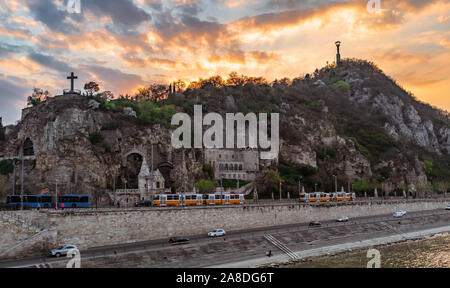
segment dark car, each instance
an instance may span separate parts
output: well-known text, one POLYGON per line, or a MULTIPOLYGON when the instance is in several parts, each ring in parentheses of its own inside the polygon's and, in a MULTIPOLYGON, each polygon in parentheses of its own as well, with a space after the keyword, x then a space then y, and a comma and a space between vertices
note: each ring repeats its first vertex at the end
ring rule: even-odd
POLYGON ((178 243, 182 243, 189 242, 189 239, 182 237, 172 237, 169 239, 169 243, 174 244, 178 243))
POLYGON ((146 200, 142 201, 135 203, 135 207, 151 207, 152 205, 152 201, 150 200, 146 200))
POLYGON ((321 223, 318 221, 311 221, 309 224, 310 228, 311 227, 321 226, 321 223))

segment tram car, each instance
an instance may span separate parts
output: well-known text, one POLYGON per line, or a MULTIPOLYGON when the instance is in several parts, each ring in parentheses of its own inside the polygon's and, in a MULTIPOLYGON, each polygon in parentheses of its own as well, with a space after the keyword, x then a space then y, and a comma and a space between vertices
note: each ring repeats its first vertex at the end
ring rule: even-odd
POLYGON ((346 193, 348 194, 347 197, 348 198, 350 198, 346 201, 355 201, 356 199, 356 193, 352 192, 354 193, 346 193))
POLYGON ((301 193, 300 192, 300 196, 299 201, 302 202, 309 202, 309 193, 303 193, 305 192, 301 193))
POLYGON ((213 205, 218 205, 241 204, 245 204, 244 194, 234 194, 223 192, 225 193, 204 194, 190 193, 164 194, 160 194, 154 195, 153 200, 153 206, 161 207, 174 206, 190 206, 213 205))
POLYGON ((319 203, 328 202, 340 202, 355 201, 356 199, 356 194, 354 193, 338 192, 329 193, 321 192, 315 192, 307 193, 304 192, 300 193, 299 201, 303 203, 308 203, 321 202, 319 203))
POLYGON ((204 205, 220 205, 239 204, 245 204, 245 199, 243 194, 233 194, 224 192, 224 193, 217 192, 213 194, 205 194, 203 195, 204 199, 204 205))
POLYGON ((329 195, 328 193, 320 192, 319 193, 319 202, 328 202, 329 200, 329 195))
POLYGON ((300 202, 310 203, 319 202, 321 197, 321 193, 319 192, 313 192, 311 193, 301 193, 300 196, 300 202))
POLYGON ((346 200, 346 193, 344 192, 337 192, 336 195, 336 200, 337 202, 341 202, 346 200))

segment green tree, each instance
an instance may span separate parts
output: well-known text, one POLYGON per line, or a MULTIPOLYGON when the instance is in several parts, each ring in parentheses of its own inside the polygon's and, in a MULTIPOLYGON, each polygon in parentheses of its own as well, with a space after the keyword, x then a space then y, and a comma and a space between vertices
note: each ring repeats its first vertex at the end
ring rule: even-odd
POLYGON ((210 193, 214 191, 215 190, 215 186, 213 182, 209 180, 199 180, 195 185, 196 188, 199 192, 204 193, 210 193))
POLYGON ((31 91, 33 91, 32 95, 27 98, 27 104, 34 107, 35 106, 40 103, 40 102, 45 101, 50 97, 52 97, 51 93, 47 91, 45 91, 41 88, 36 88, 36 87, 31 91))
POLYGON ((431 161, 425 160, 424 162, 425 168, 425 172, 428 178, 432 177, 433 175, 433 162, 431 161))
POLYGON ((242 76, 239 76, 236 71, 235 73, 234 71, 230 73, 226 82, 226 85, 231 86, 242 86, 244 85, 246 81, 245 76, 241 75, 242 76))
POLYGON ((370 183, 363 179, 362 179, 360 180, 359 180, 354 183, 353 190, 358 193, 370 192, 369 191, 371 190, 371 186, 370 183))
POLYGON ((7 175, 13 172, 14 167, 13 166, 13 162, 10 160, 4 160, 0 161, 0 174, 5 175, 7 175))
POLYGON ((178 80, 173 84, 176 91, 183 91, 186 87, 186 83, 182 80, 178 79, 180 80, 178 80))
POLYGON ((91 82, 87 82, 84 86, 84 89, 88 95, 88 96, 92 96, 97 92, 100 90, 99 86, 100 85, 93 81, 89 81, 91 82))
POLYGON ((266 198, 270 197, 272 192, 279 192, 279 184, 284 182, 280 175, 277 171, 273 170, 265 170, 259 177, 258 181, 257 182, 258 190, 261 194, 262 196, 266 198))
POLYGON ((203 172, 207 174, 210 180, 213 180, 214 178, 214 169, 211 165, 207 164, 206 163, 203 167, 203 172))

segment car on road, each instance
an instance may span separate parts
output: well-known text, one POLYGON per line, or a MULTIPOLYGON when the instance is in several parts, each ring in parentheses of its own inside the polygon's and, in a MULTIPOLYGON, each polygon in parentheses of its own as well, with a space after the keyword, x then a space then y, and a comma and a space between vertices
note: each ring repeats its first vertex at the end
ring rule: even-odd
POLYGON ((402 216, 406 215, 407 212, 403 210, 398 210, 400 211, 396 211, 393 215, 393 217, 404 217, 402 216))
POLYGON ((152 201, 150 200, 142 200, 144 201, 137 202, 135 203, 135 207, 151 207, 152 205, 152 201))
POLYGON ((321 226, 321 223, 318 221, 311 221, 309 224, 310 228, 311 227, 321 226))
POLYGON ((225 230, 223 229, 217 229, 208 233, 208 237, 216 237, 225 236, 226 234, 225 230))
POLYGON ((448 210, 450 210, 450 204, 448 204, 445 209, 448 210))
POLYGON ((80 252, 79 251, 76 245, 64 245, 60 247, 61 248, 51 250, 50 252, 51 256, 57 257, 70 255, 74 255, 80 252))
POLYGON ((336 221, 339 222, 346 222, 350 219, 346 216, 341 216, 337 218, 336 221))
POLYGON ((189 239, 188 239, 184 237, 172 237, 169 239, 169 243, 173 244, 180 243, 184 243, 189 242, 189 239))

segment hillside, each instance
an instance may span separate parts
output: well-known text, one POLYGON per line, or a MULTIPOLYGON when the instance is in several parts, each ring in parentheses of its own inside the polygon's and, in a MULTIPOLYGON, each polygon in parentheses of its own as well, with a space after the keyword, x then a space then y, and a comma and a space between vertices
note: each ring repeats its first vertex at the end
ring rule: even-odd
MULTIPOLYGON (((175 192, 187 184, 188 190, 196 181, 209 177, 204 168, 202 151, 193 149, 177 150, 170 146, 170 119, 175 112, 182 111, 193 114, 193 104, 203 104, 203 112, 243 112, 280 112, 280 153, 278 163, 262 163, 260 169, 278 170, 284 180, 285 191, 295 192, 299 175, 307 189, 312 190, 316 182, 319 190, 334 191, 333 174, 337 176, 339 187, 358 181, 390 191, 405 189, 405 184, 424 188, 429 180, 434 183, 450 181, 450 122, 448 114, 416 100, 373 64, 359 60, 345 60, 340 67, 327 66, 311 74, 291 80, 283 79, 269 83, 263 79, 233 75, 225 82, 218 76, 191 84, 185 91, 171 94, 168 99, 155 103, 150 100, 136 101, 121 99, 109 101, 99 97, 87 97, 76 95, 57 96, 28 109, 22 121, 0 141, 0 156, 9 159, 17 154, 27 137, 33 141, 36 157, 26 161, 25 192, 34 193, 46 188, 53 190, 56 174, 61 187, 68 192, 86 192, 97 194, 115 184, 124 187, 123 179, 139 172, 139 159, 128 159, 133 151, 147 151, 152 143, 155 148, 155 163, 171 162, 174 168, 162 171, 168 183, 175 192), (123 111, 127 106, 136 112, 136 118, 123 111)), ((8 160, 3 160, 0 171, 0 198, 11 192, 12 170, 8 160)))

